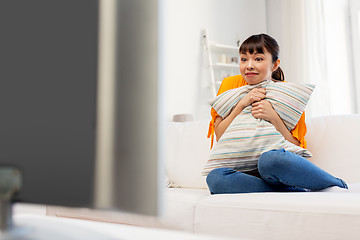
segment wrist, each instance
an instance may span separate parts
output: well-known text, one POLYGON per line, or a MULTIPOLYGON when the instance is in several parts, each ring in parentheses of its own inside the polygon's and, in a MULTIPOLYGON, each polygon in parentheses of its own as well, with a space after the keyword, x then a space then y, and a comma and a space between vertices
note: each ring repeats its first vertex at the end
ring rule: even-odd
POLYGON ((276 117, 274 114, 274 116, 270 121, 271 124, 275 126, 276 130, 281 131, 284 127, 286 128, 283 122, 280 117, 276 114, 276 117))

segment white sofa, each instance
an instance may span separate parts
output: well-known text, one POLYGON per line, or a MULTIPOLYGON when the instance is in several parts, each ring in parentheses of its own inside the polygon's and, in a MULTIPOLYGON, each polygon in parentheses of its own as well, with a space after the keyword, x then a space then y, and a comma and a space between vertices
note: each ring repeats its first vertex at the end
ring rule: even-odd
POLYGON ((210 147, 210 141, 206 137, 209 121, 175 122, 169 122, 166 129, 167 136, 166 169, 170 188, 165 190, 165 210, 163 218, 155 220, 119 213, 114 213, 82 209, 48 207, 47 214, 68 217, 72 217, 156 227, 164 227, 183 230, 196 233, 207 234, 245 239, 360 239, 360 193, 357 185, 360 181, 360 115, 344 115, 316 118, 307 121, 308 131, 306 138, 308 143, 308 148, 313 155, 311 161, 334 175, 343 179, 349 184, 350 190, 346 192, 271 193, 232 194, 210 195, 205 182, 205 177, 201 176, 201 171, 208 158, 210 147))

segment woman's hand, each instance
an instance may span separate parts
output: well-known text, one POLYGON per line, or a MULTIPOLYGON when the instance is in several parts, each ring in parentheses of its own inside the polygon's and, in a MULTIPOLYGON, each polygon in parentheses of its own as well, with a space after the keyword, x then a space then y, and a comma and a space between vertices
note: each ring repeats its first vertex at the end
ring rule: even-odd
POLYGON ((252 105, 252 114, 255 118, 262 119, 268 121, 273 124, 275 123, 276 118, 279 118, 278 114, 276 112, 273 108, 271 103, 267 100, 260 100, 262 101, 254 102, 252 105))
POLYGON ((265 98, 266 94, 266 92, 264 88, 254 88, 242 98, 239 102, 236 107, 240 106, 242 109, 250 105, 255 102, 260 101, 265 98))
POLYGON ((263 88, 254 88, 241 99, 234 108, 229 115, 224 119, 223 120, 220 116, 216 118, 214 123, 216 138, 217 142, 218 141, 225 131, 229 125, 230 125, 234 118, 242 112, 244 108, 250 105, 255 101, 259 101, 265 98, 265 89, 263 88))
POLYGON ((265 120, 270 122, 284 137, 287 140, 298 146, 300 145, 300 143, 291 133, 286 127, 284 123, 281 119, 280 117, 273 108, 271 103, 267 100, 262 100, 258 102, 254 102, 252 105, 252 115, 256 118, 265 120))

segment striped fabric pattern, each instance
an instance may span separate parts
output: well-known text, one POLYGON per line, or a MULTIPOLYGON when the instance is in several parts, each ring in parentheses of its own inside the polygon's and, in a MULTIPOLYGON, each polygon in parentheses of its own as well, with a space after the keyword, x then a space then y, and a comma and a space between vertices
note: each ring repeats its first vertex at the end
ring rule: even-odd
MULTIPOLYGON (((293 144, 286 140, 275 128, 272 124, 264 120, 256 119, 251 115, 251 105, 243 110, 232 122, 212 150, 210 157, 203 171, 203 175, 207 175, 211 170, 221 167, 228 167, 241 172, 253 171, 257 169, 257 162, 261 154, 269 150, 282 148, 286 150, 307 158, 311 157, 311 153, 307 150, 293 144)), ((230 113, 232 109, 243 96, 255 87, 262 87, 266 88, 266 99, 271 102, 275 110, 282 119, 289 130, 293 129, 299 120, 302 114, 314 88, 315 85, 296 83, 265 81, 256 85, 249 85, 227 91, 210 101, 210 105, 216 110, 218 114, 224 118, 230 113)))
POLYGON ((266 86, 266 99, 270 101, 273 107, 285 124, 290 131, 295 127, 301 116, 310 98, 315 86, 310 84, 295 83, 289 82, 279 82, 275 83, 273 82, 266 86))
POLYGON ((209 103, 211 106, 222 118, 226 118, 230 113, 233 107, 237 104, 239 100, 243 97, 250 91, 254 88, 265 88, 268 84, 272 82, 273 81, 266 80, 256 85, 247 85, 237 88, 231 89, 215 97, 211 100, 210 99, 209 103))

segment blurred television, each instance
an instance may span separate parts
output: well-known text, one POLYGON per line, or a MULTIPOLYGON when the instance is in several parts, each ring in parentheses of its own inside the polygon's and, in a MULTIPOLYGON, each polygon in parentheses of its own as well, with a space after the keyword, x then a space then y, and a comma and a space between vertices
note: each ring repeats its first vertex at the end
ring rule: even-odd
POLYGON ((161 189, 159 185, 161 178, 159 161, 160 137, 159 131, 158 52, 158 36, 157 1, 151 0, 13 0, 0 2, 0 27, 1 31, 0 44, 0 103, 1 107, 0 128, 0 167, 12 166, 21 170, 23 185, 12 201, 53 205, 123 210, 139 214, 156 215, 160 212, 161 189))

